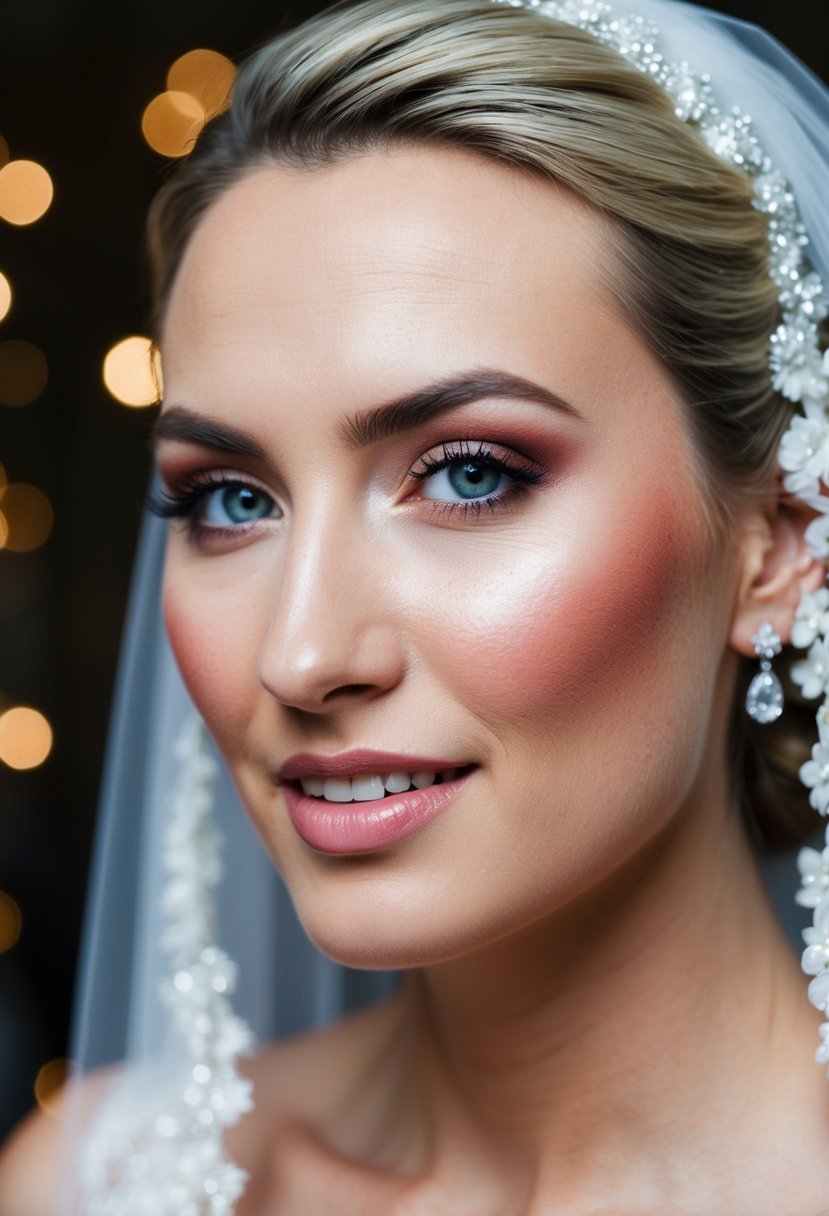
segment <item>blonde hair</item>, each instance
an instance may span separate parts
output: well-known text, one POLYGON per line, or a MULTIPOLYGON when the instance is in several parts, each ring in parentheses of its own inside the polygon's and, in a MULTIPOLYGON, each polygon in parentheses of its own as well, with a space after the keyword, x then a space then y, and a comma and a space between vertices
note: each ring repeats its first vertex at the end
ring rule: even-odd
MULTIPOLYGON (((793 408, 772 389, 768 361, 770 335, 778 321, 777 291, 769 276, 766 219, 753 205, 753 187, 746 175, 713 154, 693 126, 677 119, 673 103, 658 85, 587 33, 522 9, 493 4, 488 0, 365 0, 338 6, 271 40, 242 66, 234 86, 231 108, 207 125, 190 156, 162 188, 151 207, 148 230, 156 333, 184 249, 201 216, 214 199, 251 168, 270 161, 311 168, 382 146, 411 141, 454 145, 541 175, 575 192, 609 219, 616 273, 610 285, 649 345, 671 373, 685 402, 699 457, 720 521, 743 496, 770 493, 778 443, 793 408)), ((767 767, 735 714, 734 771, 746 769, 742 803, 763 838, 780 844, 812 823, 804 797, 789 771, 802 757, 784 743, 786 777, 769 783, 767 767)))

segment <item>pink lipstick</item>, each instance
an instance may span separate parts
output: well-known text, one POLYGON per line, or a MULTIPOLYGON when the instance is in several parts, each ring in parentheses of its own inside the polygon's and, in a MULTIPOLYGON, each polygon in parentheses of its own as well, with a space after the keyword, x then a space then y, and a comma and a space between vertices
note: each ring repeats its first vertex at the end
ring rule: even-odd
POLYGON ((306 757, 294 759, 294 772, 302 766, 302 777, 354 776, 360 772, 418 771, 457 770, 450 778, 428 786, 365 801, 336 802, 311 794, 305 794, 298 780, 286 779, 283 774, 291 772, 291 761, 280 771, 283 781, 281 788, 293 827, 306 844, 321 852, 338 855, 369 853, 386 849, 408 838, 434 819, 454 802, 477 766, 455 764, 380 752, 362 753, 359 762, 355 763, 356 752, 351 752, 337 758, 338 773, 332 772, 332 765, 321 766, 317 757, 312 767, 306 757))

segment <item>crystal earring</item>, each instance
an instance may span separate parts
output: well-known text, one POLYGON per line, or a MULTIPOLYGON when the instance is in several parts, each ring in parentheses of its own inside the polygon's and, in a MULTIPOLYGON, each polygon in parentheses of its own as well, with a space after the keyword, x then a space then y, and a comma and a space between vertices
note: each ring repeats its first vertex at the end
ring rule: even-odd
POLYGON ((746 710, 749 716, 762 725, 774 722, 782 713, 784 701, 783 690, 779 679, 772 669, 771 659, 780 653, 782 648, 780 636, 768 621, 759 626, 757 633, 751 639, 760 662, 760 670, 751 681, 746 696, 746 710))

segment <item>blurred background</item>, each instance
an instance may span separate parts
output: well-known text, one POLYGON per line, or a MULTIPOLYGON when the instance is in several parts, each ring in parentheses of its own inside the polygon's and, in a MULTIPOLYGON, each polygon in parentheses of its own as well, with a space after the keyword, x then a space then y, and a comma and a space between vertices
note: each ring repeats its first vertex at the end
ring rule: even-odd
MULTIPOLYGON (((314 1, 149 0, 117 4, 87 0, 0 0, 0 1139, 35 1101, 46 1105, 65 1068, 74 969, 110 701, 132 558, 150 466, 147 444, 154 392, 147 353, 147 291, 142 255, 144 213, 154 192, 210 112, 220 108, 233 77, 233 62, 285 25, 325 7, 314 1)), ((732 0, 717 7, 768 27, 822 76, 829 79, 829 25, 815 0, 732 0)))

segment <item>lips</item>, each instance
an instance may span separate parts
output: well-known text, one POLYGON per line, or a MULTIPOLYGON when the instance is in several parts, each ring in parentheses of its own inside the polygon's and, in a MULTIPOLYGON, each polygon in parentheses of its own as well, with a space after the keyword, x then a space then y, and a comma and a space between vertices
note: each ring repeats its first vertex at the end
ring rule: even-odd
POLYGON ((308 753, 298 753, 287 760, 278 771, 278 780, 284 783, 310 777, 329 778, 344 778, 390 772, 440 772, 452 769, 468 768, 470 761, 465 758, 457 759, 392 752, 361 748, 332 755, 308 753))
POLYGON ((373 801, 339 803, 304 794, 298 780, 284 782, 280 787, 291 822, 299 837, 315 851, 335 855, 359 855, 385 850, 407 839, 450 808, 477 771, 477 765, 466 766, 452 779, 420 789, 414 789, 373 801))

